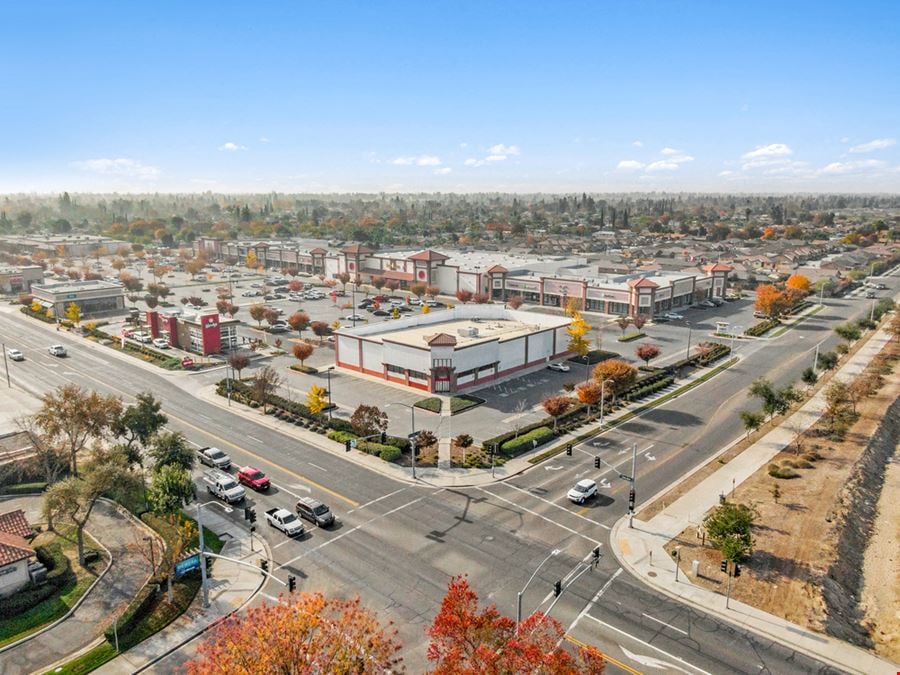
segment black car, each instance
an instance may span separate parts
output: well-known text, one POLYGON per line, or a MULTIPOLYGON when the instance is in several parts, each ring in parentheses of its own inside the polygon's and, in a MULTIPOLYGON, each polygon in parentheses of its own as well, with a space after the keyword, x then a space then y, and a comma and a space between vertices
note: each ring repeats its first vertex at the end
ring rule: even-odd
POLYGON ((410 313, 413 311, 411 307, 404 305, 397 308, 400 313, 410 313))
POLYGON ((374 302, 370 300, 362 300, 357 306, 358 309, 366 309, 374 305, 374 302))
POLYGON ((378 316, 382 317, 386 316, 390 316, 391 313, 385 310, 381 309, 377 309, 372 312, 373 316, 378 316))

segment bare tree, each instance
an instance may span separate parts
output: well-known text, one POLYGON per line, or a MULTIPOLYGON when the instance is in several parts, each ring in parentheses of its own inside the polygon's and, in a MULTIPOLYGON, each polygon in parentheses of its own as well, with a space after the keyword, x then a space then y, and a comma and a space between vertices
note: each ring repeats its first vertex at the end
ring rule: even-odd
POLYGON ((251 385, 251 389, 256 400, 262 406, 264 414, 267 412, 267 403, 269 398, 277 389, 281 382, 281 377, 275 369, 270 366, 267 366, 257 371, 254 379, 251 385))

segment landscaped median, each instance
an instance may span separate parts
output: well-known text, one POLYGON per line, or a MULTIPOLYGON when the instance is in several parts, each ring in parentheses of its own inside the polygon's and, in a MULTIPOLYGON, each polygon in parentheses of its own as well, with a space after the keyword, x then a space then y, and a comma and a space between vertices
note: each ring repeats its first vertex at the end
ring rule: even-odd
MULTIPOLYGON (((485 403, 485 399, 470 395, 455 395, 450 398, 450 414, 455 415, 461 413, 485 403)), ((413 405, 421 409, 436 413, 442 413, 442 399, 438 397, 429 397, 418 401, 413 405)))

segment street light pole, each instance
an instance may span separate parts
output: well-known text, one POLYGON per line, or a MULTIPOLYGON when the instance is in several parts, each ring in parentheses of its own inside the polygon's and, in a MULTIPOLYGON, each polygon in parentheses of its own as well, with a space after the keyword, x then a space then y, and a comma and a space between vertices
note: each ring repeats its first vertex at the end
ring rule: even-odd
POLYGON ((334 366, 331 366, 326 369, 327 381, 328 408, 328 416, 330 420, 332 417, 332 410, 331 387, 331 373, 334 369, 334 366))
POLYGON ((690 358, 690 348, 692 332, 692 327, 690 322, 685 322, 689 329, 686 352, 686 358, 690 358))
MULTIPOLYGON (((633 443, 632 460, 631 480, 630 485, 630 490, 634 492, 636 502, 636 443, 633 443)), ((629 508, 629 528, 633 528, 634 509, 631 505, 629 508)))
POLYGON ((8 364, 6 347, 3 342, 2 347, 6 376, 8 388, 11 388, 11 384, 8 364))
POLYGON ((525 591, 534 579, 538 572, 549 559, 559 554, 562 550, 558 549, 553 549, 541 562, 534 571, 526 584, 517 594, 517 604, 516 623, 515 634, 518 635, 519 631, 519 626, 522 620, 522 598, 525 591))

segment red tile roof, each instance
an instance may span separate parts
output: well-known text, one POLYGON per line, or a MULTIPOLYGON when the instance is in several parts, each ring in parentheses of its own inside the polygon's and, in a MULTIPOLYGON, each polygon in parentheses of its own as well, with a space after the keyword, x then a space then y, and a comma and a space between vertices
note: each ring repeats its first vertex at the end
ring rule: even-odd
POLYGON ((327 250, 320 247, 319 247, 312 249, 308 252, 311 254, 315 254, 319 255, 323 254, 327 254, 327 250))
POLYGON ((458 343, 455 337, 446 333, 439 333, 427 338, 426 342, 430 346, 454 346, 458 343))
POLYGON ((429 249, 418 252, 407 259, 412 260, 433 262, 438 261, 448 260, 450 257, 429 249))
POLYGON ((20 537, 27 538, 34 536, 34 531, 28 522, 23 509, 21 509, 0 514, 0 532, 3 532, 16 535, 20 537))
POLYGON ((714 272, 718 271, 729 272, 733 270, 733 268, 729 266, 722 263, 717 262, 716 264, 710 265, 706 267, 706 271, 714 272))
POLYGON ((656 283, 644 277, 640 277, 639 279, 633 279, 628 282, 628 285, 634 288, 657 288, 658 286, 656 283))
POLYGON ((5 566, 30 557, 35 555, 35 551, 30 547, 25 539, 17 535, 4 532, 0 532, 0 566, 5 566))
POLYGON ((374 253, 373 249, 361 244, 354 244, 346 246, 341 251, 348 254, 357 254, 374 253))
POLYGON ((508 269, 501 265, 495 264, 487 270, 487 273, 507 273, 508 269))

